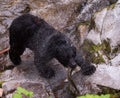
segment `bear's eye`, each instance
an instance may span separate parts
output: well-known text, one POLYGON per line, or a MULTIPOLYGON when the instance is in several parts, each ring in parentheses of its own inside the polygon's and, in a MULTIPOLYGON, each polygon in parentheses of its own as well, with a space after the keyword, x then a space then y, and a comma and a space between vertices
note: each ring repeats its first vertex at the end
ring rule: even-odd
POLYGON ((72 47, 72 50, 74 55, 76 55, 76 49, 73 45, 72 47))
POLYGON ((57 44, 59 45, 66 44, 66 41, 64 40, 60 40, 60 42, 59 40, 57 44))
POLYGON ((62 40, 62 43, 64 44, 68 43, 64 40, 62 40))
POLYGON ((73 56, 73 58, 77 55, 73 53, 72 58, 73 56))

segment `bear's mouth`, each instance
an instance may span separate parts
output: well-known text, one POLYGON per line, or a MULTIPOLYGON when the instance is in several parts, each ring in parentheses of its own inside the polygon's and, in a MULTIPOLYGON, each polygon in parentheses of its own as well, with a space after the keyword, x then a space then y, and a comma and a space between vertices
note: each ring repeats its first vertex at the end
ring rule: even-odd
POLYGON ((68 66, 71 68, 75 68, 77 65, 74 59, 73 58, 69 60, 68 66))

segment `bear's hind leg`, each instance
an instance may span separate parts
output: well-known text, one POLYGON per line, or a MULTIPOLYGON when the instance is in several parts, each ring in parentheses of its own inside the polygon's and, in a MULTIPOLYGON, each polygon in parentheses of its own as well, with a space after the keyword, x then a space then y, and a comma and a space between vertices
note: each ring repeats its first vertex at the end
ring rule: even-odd
POLYGON ((20 55, 22 55, 25 49, 25 47, 20 47, 16 46, 15 48, 15 46, 11 46, 9 52, 9 56, 14 65, 18 65, 22 62, 21 61, 20 55))

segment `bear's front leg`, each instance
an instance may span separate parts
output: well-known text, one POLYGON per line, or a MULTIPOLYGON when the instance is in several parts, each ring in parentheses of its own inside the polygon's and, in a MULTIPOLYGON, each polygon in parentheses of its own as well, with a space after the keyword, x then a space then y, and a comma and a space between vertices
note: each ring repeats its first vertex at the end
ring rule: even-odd
POLYGON ((45 78, 51 78, 55 76, 55 74, 54 70, 50 67, 43 64, 41 66, 39 63, 38 67, 36 64, 36 66, 41 76, 45 78))
POLYGON ((78 52, 75 58, 76 63, 81 67, 81 71, 83 75, 89 75, 93 74, 96 70, 96 67, 88 62, 84 60, 84 59, 78 52))
POLYGON ((47 65, 47 59, 46 61, 44 57, 44 59, 39 57, 34 56, 36 57, 34 59, 35 65, 36 67, 42 77, 47 78, 51 78, 55 76, 55 72, 54 71, 51 67, 47 65))

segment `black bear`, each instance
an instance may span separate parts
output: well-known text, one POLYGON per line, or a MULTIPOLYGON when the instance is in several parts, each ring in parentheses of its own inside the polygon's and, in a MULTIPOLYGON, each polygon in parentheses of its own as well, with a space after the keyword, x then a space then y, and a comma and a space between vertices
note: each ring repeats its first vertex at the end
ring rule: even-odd
POLYGON ((92 65, 89 63, 88 63, 78 54, 76 49, 72 44, 69 38, 62 33, 58 31, 55 29, 44 20, 36 16, 32 15, 28 13, 20 16, 13 20, 13 21, 9 29, 10 43, 9 41, 10 45, 9 56, 14 65, 18 65, 21 63, 21 59, 20 57, 23 53, 25 50, 25 48, 27 48, 31 49, 34 53, 34 61, 35 65, 40 73, 40 75, 46 78, 50 78, 56 75, 53 69, 49 66, 47 64, 51 59, 56 58, 63 66, 68 67, 75 68, 77 64, 78 65, 81 67, 81 70, 84 75, 90 75, 95 72, 96 68, 92 65))

